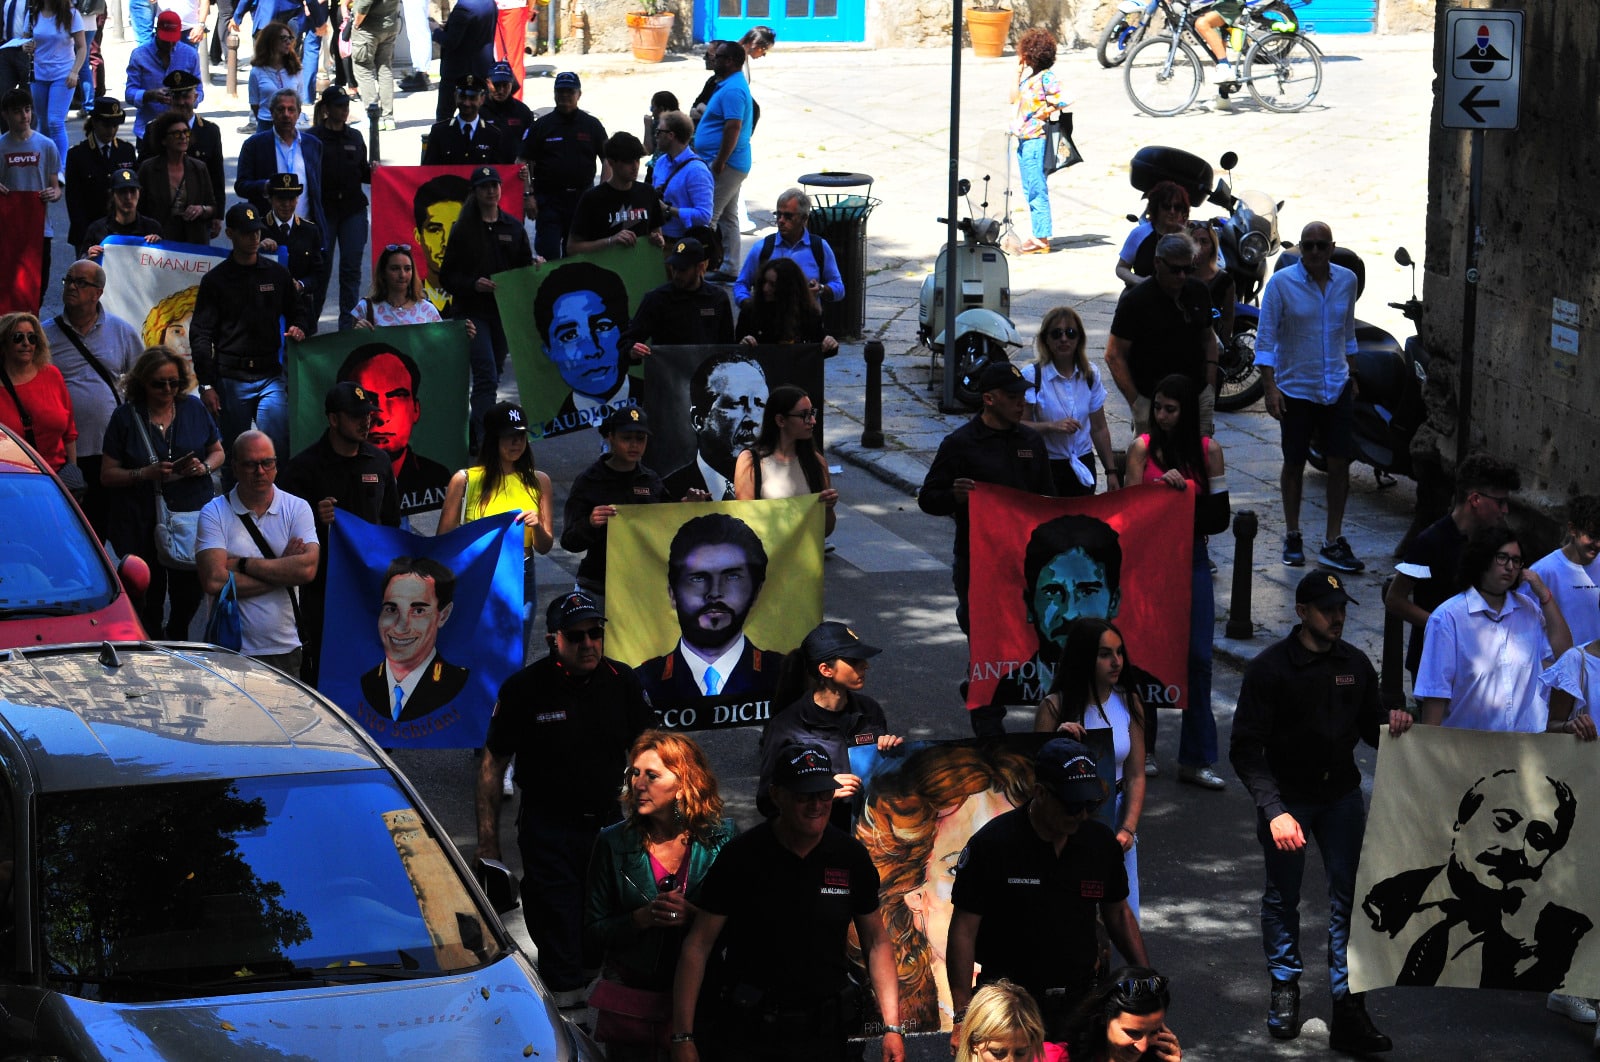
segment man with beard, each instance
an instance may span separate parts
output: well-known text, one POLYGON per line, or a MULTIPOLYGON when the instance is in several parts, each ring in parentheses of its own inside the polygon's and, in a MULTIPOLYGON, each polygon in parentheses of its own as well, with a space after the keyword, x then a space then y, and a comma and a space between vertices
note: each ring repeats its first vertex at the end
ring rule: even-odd
POLYGON ((1549 991, 1562 986, 1579 943, 1594 926, 1589 916, 1552 902, 1523 904, 1530 890, 1539 882, 1550 859, 1567 845, 1577 811, 1577 800, 1567 783, 1550 778, 1526 784, 1516 769, 1502 769, 1480 779, 1462 796, 1453 829, 1449 862, 1402 872, 1372 885, 1361 906, 1374 929, 1409 944, 1396 985, 1436 985, 1549 991))
POLYGON ((647 340, 658 345, 730 345, 736 342, 732 311, 724 290, 704 284, 708 254, 703 244, 692 236, 675 241, 666 259, 669 282, 646 293, 621 341, 621 346, 635 357, 649 356, 650 350, 647 340))
MULTIPOLYGON (((307 501, 314 510, 319 548, 317 576, 301 590, 303 653, 301 676, 314 687, 317 683, 327 580, 328 530, 341 509, 370 523, 393 527, 400 522, 398 490, 389 457, 367 440, 372 422, 380 407, 375 394, 350 381, 336 383, 324 398, 328 427, 318 441, 291 458, 279 478, 284 490, 307 501)), ((384 697, 375 706, 382 710, 389 701, 384 697)))
POLYGON ((619 337, 627 317, 628 297, 624 282, 616 273, 590 262, 574 262, 557 266, 539 285, 533 308, 535 324, 543 339, 545 353, 571 391, 564 400, 553 422, 547 424, 544 433, 547 437, 601 424, 614 412, 636 405, 619 337))
POLYGON ((695 459, 669 474, 664 481, 669 495, 680 499, 695 490, 708 492, 712 500, 734 500, 733 474, 738 453, 754 446, 767 402, 768 388, 765 373, 758 362, 735 350, 708 358, 698 366, 690 378, 690 419, 698 440, 695 459))
POLYGON ((688 519, 679 529, 670 544, 668 559, 668 592, 678 619, 681 637, 673 652, 647 661, 635 669, 652 706, 658 710, 699 697, 771 698, 784 654, 758 649, 743 633, 745 623, 757 599, 766 576, 768 557, 759 536, 743 521, 721 512, 688 519))
POLYGON ((387 455, 397 487, 399 511, 404 527, 423 513, 436 512, 442 506, 451 470, 410 448, 412 435, 421 414, 421 371, 413 357, 384 343, 371 343, 352 349, 337 373, 338 382, 350 381, 375 398, 378 408, 371 421, 366 441, 387 455))

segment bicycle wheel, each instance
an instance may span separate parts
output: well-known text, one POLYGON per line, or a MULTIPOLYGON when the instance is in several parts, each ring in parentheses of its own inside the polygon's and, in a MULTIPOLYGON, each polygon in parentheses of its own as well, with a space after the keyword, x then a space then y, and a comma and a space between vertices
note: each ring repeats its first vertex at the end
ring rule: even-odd
POLYGON ((1097 46, 1097 60, 1102 67, 1109 69, 1122 64, 1129 49, 1135 46, 1143 37, 1147 22, 1130 23, 1128 16, 1119 14, 1102 34, 1097 46))
POLYGON ((1202 65, 1193 48, 1184 40, 1176 40, 1169 34, 1148 38, 1128 53, 1125 63, 1125 86, 1130 99, 1142 111, 1153 116, 1162 117, 1177 115, 1192 105, 1197 97, 1202 81, 1202 65))
POLYGON ((1319 49, 1304 36, 1297 34, 1274 34, 1256 41, 1247 54, 1244 63, 1243 76, 1253 97, 1267 109, 1278 112, 1295 112, 1303 109, 1313 101, 1320 90, 1322 79, 1322 61, 1319 49))

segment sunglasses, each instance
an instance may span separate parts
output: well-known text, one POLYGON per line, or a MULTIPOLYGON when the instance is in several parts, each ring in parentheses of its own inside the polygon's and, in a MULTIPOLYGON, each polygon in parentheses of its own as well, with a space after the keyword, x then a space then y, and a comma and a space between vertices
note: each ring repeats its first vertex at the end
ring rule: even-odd
POLYGON ((181 380, 176 377, 165 377, 152 379, 147 386, 154 389, 177 391, 181 388, 181 380))
POLYGON ((96 288, 100 286, 91 280, 78 277, 68 276, 64 276, 62 279, 63 286, 74 289, 89 288, 96 288))
POLYGON ((384 247, 384 252, 404 252, 409 253, 413 250, 412 245, 405 243, 400 244, 389 244, 384 247))
POLYGON ((1048 330, 1047 335, 1052 339, 1075 339, 1079 337, 1079 332, 1076 328, 1067 327, 1065 328, 1055 328, 1048 330))
POLYGON ((1160 975, 1154 975, 1149 977, 1125 979, 1116 983, 1115 988, 1116 993, 1125 1000, 1131 1001, 1144 997, 1160 997, 1168 992, 1168 979, 1160 975))
POLYGON ((32 332, 25 333, 19 332, 13 332, 10 336, 10 342, 14 345, 20 346, 25 345, 33 346, 38 344, 38 336, 32 332))
POLYGON ((1302 240, 1299 245, 1302 250, 1309 251, 1325 251, 1330 249, 1332 245, 1332 241, 1326 240, 1302 240))
POLYGON ((1173 273, 1184 276, 1193 274, 1197 268, 1194 264, 1180 265, 1173 264, 1164 259, 1157 259, 1167 270, 1173 273))
POLYGON ((566 630, 561 633, 570 641, 577 642, 591 641, 600 642, 604 637, 604 627, 594 627, 593 628, 575 629, 566 630))
POLYGON ((279 460, 275 457, 256 460, 241 460, 236 463, 243 471, 252 471, 269 472, 275 470, 279 460))

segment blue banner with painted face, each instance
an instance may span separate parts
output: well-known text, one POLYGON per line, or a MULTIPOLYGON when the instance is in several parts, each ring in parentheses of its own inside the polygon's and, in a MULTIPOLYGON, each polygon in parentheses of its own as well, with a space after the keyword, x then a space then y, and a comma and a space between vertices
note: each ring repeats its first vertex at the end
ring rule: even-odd
POLYGON ((385 748, 475 748, 482 747, 500 684, 522 665, 523 534, 511 512, 474 521, 444 536, 426 537, 367 523, 342 511, 330 528, 326 616, 319 689, 385 748))

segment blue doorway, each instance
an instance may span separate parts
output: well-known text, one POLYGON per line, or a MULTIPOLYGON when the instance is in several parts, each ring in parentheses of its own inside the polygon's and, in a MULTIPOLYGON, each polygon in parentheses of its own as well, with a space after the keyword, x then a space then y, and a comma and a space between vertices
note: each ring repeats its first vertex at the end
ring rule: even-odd
POLYGON ((862 42, 865 38, 865 0, 695 0, 695 41, 737 40, 756 25, 768 25, 776 32, 779 48, 787 43, 826 42, 862 42))

